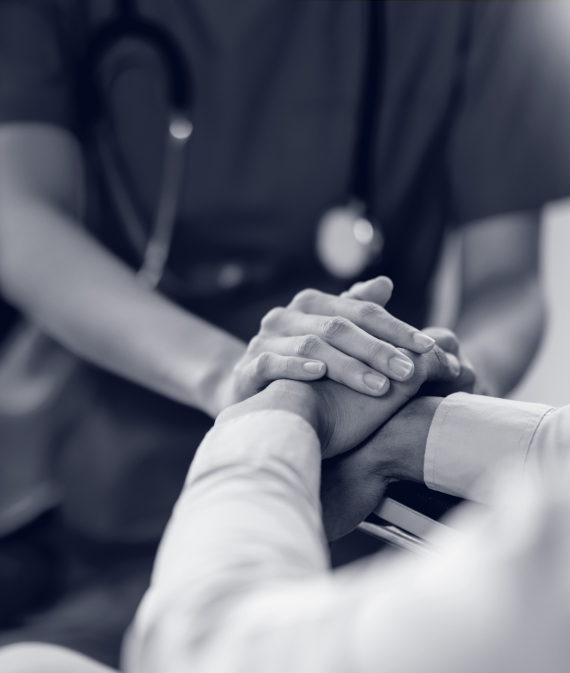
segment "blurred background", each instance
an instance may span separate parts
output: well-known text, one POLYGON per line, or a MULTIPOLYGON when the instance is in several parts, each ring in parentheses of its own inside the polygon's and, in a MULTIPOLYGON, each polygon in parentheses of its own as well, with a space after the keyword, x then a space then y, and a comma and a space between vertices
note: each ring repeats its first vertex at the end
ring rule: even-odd
MULTIPOLYGON (((219 411, 262 387, 255 359, 279 341, 280 355, 299 355, 305 334, 320 334, 322 315, 341 315, 314 305, 297 310, 256 338, 262 317, 308 287, 337 296, 357 281, 386 274, 395 284, 388 311, 413 326, 450 326, 478 373, 476 392, 501 396, 512 390, 537 348, 543 313, 537 286, 538 214, 542 205, 541 268, 549 321, 537 355, 512 397, 560 406, 570 403, 570 356, 567 352, 570 230, 570 200, 551 202, 570 195, 570 6, 546 3, 218 2, 0 0, 0 287, 29 319, 7 338, 19 317, 0 295, 0 645, 27 640, 58 643, 117 667, 122 637, 147 586, 157 546, 197 446, 219 411)), ((319 353, 339 382, 367 386, 365 376, 346 380, 346 359, 329 347, 319 353)), ((369 552, 350 539, 332 561, 336 566, 369 552)), ((381 303, 378 294, 357 297, 381 303)))
MULTIPOLYGON (((541 271, 542 283, 547 305, 547 326, 538 353, 526 374, 509 396, 513 399, 531 402, 538 402, 555 406, 563 406, 570 403, 570 377, 564 373, 570 371, 570 352, 568 341, 570 330, 570 265, 569 261, 570 241, 570 198, 549 204, 543 211, 541 227, 541 271)), ((449 236, 434 286, 434 299, 429 323, 453 327, 456 321, 458 302, 457 289, 459 285, 460 264, 459 251, 461 232, 449 236)))
MULTIPOLYGON (((570 377, 560 372, 570 372, 570 350, 568 340, 570 332, 570 198, 547 205, 542 214, 541 253, 541 276, 548 309, 546 330, 537 355, 523 379, 509 396, 513 399, 562 406, 570 403, 570 377)), ((455 320, 457 304, 456 289, 458 285, 459 263, 459 242, 456 234, 449 237, 435 285, 431 323, 452 326, 455 320)), ((17 318, 17 312, 0 298, 0 341, 9 331, 17 318)))
MULTIPOLYGON (((560 373, 570 371, 570 350, 568 340, 570 332, 570 198, 547 205, 542 214, 541 255, 541 276, 548 309, 547 328, 535 360, 521 382, 509 396, 513 399, 562 406, 570 403, 570 377, 560 373)), ((449 238, 435 286, 431 323, 452 325, 455 319, 457 303, 456 293, 459 262, 458 234, 449 238)), ((0 298, 0 341, 6 335, 16 320, 17 312, 0 298)))
POLYGON ((570 332, 570 265, 569 261, 570 241, 570 200, 564 200, 549 205, 543 213, 542 232, 541 271, 548 309, 547 328, 537 356, 523 379, 510 396, 514 399, 544 403, 556 406, 562 406, 570 403, 570 378, 567 374, 570 370, 570 353, 568 336, 570 332))

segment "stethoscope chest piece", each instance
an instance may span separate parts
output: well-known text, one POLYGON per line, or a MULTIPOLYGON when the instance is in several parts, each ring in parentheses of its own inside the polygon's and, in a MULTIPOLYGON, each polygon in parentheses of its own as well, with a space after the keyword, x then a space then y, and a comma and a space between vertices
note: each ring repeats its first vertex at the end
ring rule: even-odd
POLYGON ((316 239, 316 253, 321 263, 330 274, 340 279, 350 279, 359 276, 371 263, 379 258, 384 245, 384 238, 381 229, 365 217, 363 205, 356 200, 347 205, 333 208, 327 211, 320 220, 317 228, 316 239))

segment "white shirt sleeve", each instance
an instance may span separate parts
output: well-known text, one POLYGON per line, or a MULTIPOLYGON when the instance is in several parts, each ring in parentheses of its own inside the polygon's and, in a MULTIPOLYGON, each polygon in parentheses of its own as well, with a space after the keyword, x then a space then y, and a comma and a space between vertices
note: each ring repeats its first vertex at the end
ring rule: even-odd
MULTIPOLYGON (((498 476, 517 482, 522 476, 532 453, 546 444, 540 438, 544 430, 539 430, 555 411, 551 406, 458 393, 446 398, 437 409, 429 431, 424 464, 424 476, 426 485, 433 489, 483 503, 488 503, 492 487, 498 476)), ((557 411, 557 430, 548 434, 548 442, 551 446, 563 444, 566 450, 570 450, 570 422, 561 425, 559 419, 570 419, 570 406, 557 411)))
POLYGON ((428 559, 397 554, 380 555, 367 564, 333 574, 328 567, 319 508, 320 446, 311 426, 295 415, 275 411, 257 413, 216 426, 203 441, 163 540, 150 587, 136 616, 124 662, 128 673, 395 673, 418 671, 425 673, 497 673, 507 671, 552 673, 569 668, 570 648, 566 626, 570 621, 569 569, 570 565, 570 499, 566 481, 560 485, 542 484, 543 474, 500 491, 505 502, 497 509, 460 513, 456 525, 465 533, 456 541, 444 543, 444 558, 428 559))
MULTIPOLYGON (((161 543, 150 588, 139 609, 131 638, 138 646, 127 646, 127 662, 142 656, 132 668, 137 671, 228 671, 227 661, 202 670, 196 654, 211 649, 203 647, 204 641, 219 632, 232 603, 252 589, 285 581, 287 593, 291 580, 305 581, 328 568, 328 550, 322 526, 319 492, 321 459, 320 443, 312 427, 299 416, 286 412, 269 411, 255 413, 214 426, 202 443, 191 466, 187 481, 161 543), (181 656, 180 646, 186 649, 187 656, 181 656)), ((287 610, 286 592, 277 603, 278 610, 287 610)), ((230 648, 228 657, 237 653, 230 648)), ((223 659, 225 650, 218 653, 223 659)))

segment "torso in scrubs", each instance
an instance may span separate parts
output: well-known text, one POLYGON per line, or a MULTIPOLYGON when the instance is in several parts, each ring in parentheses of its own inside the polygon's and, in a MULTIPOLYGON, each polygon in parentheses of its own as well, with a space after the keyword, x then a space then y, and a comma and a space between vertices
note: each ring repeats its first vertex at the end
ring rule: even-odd
MULTIPOLYGON (((265 313, 307 286, 338 294, 350 284, 329 274, 314 253, 317 224, 326 210, 350 201, 368 65, 368 2, 261 0, 137 0, 139 13, 163 26, 182 51, 193 79, 192 134, 187 156, 176 228, 162 291, 189 310, 247 341, 254 336, 265 313)), ((383 2, 382 66, 377 83, 382 99, 373 123, 368 210, 382 229, 385 247, 361 277, 388 274, 396 284, 389 311, 417 327, 425 326, 431 281, 447 228, 496 214, 532 208, 567 194, 570 186, 570 136, 565 63, 543 54, 538 3, 383 2)), ((63 516, 70 526, 95 539, 144 543, 158 540, 185 478, 187 467, 211 420, 203 414, 93 368, 97 399, 73 425, 57 458, 57 477, 64 485, 63 516)), ((87 225, 97 238, 134 267, 140 263, 101 176, 101 166, 78 111, 76 74, 90 37, 117 8, 113 0, 0 0, 0 122, 44 122, 64 127, 76 135, 85 148, 88 177, 87 225)), ((167 114, 164 67, 155 51, 128 37, 109 52, 101 66, 110 127, 140 220, 150 226, 158 198, 167 114)))

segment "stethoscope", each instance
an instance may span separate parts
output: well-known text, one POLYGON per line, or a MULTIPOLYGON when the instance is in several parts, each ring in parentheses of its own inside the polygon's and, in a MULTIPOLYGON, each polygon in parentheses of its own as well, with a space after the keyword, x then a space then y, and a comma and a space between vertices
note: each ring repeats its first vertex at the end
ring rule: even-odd
MULTIPOLYGON (((80 97, 85 119, 95 132, 95 141, 106 185, 128 239, 142 260, 138 275, 140 282, 149 289, 156 289, 165 274, 180 200, 181 185, 185 167, 187 146, 194 129, 188 113, 192 102, 192 77, 184 56, 168 32, 158 24, 142 17, 137 11, 134 0, 119 0, 117 16, 103 24, 91 41, 80 74, 80 97), (160 57, 168 76, 167 89, 169 116, 165 142, 161 183, 155 216, 148 235, 142 223, 123 174, 118 150, 113 141, 98 70, 106 55, 124 38, 134 38, 149 45, 160 57)), ((370 1, 367 68, 360 105, 359 135, 353 171, 352 197, 349 202, 330 209, 320 219, 316 232, 316 253, 323 266, 334 276, 345 279, 357 278, 373 261, 377 261, 384 245, 380 226, 367 212, 371 187, 370 180, 377 116, 380 105, 382 70, 382 30, 383 20, 380 1, 370 1)))
POLYGON ((194 129, 187 113, 191 103, 191 74, 178 47, 165 30, 156 23, 146 20, 137 13, 134 0, 118 0, 118 18, 107 21, 91 40, 83 66, 80 72, 80 97, 85 119, 95 131, 95 139, 107 186, 130 243, 143 260, 137 275, 140 282, 150 289, 156 288, 164 275, 171 244, 178 207, 181 184, 185 166, 186 147, 194 129), (113 143, 97 71, 106 54, 124 37, 133 37, 151 46, 160 57, 168 75, 167 92, 169 107, 169 120, 165 143, 160 191, 155 216, 148 235, 145 231, 121 172, 117 149, 113 143))
POLYGON ((366 68, 360 101, 358 132, 350 190, 352 195, 348 202, 332 208, 325 212, 318 223, 316 238, 316 252, 321 263, 333 276, 347 280, 360 276, 370 265, 379 261, 384 247, 384 238, 380 223, 370 212, 371 197, 374 190, 373 178, 374 174, 373 165, 376 143, 378 139, 378 119, 381 108, 384 82, 385 43, 384 10, 382 0, 372 0, 367 3, 368 9, 366 68))
MULTIPOLYGON (((143 260, 137 278, 147 288, 156 289, 165 273, 178 207, 187 145, 194 129, 187 112, 191 104, 191 74, 176 44, 160 26, 141 17, 136 11, 134 0, 119 0, 119 17, 105 23, 92 40, 80 76, 80 93, 87 120, 96 128, 97 144, 108 188, 128 237, 143 260), (125 37, 133 37, 150 45, 160 56, 168 74, 169 119, 164 154, 164 165, 156 213, 149 235, 146 234, 121 173, 117 150, 112 143, 101 88, 96 73, 106 53, 125 37)), ((346 204, 329 209, 322 217, 317 227, 316 252, 323 266, 333 275, 346 280, 358 276, 374 261, 378 259, 383 247, 383 238, 380 227, 366 212, 371 190, 371 166, 376 137, 376 123, 382 91, 382 54, 383 18, 378 0, 370 1, 367 67, 361 103, 359 136, 353 171, 352 199, 346 204)), ((357 528, 391 545, 429 556, 434 553, 421 541, 394 526, 362 522, 357 528)))

